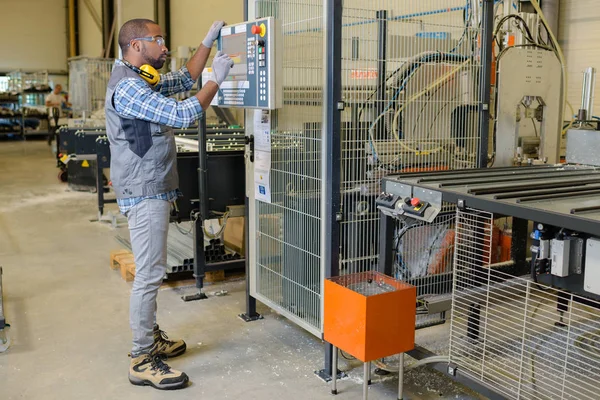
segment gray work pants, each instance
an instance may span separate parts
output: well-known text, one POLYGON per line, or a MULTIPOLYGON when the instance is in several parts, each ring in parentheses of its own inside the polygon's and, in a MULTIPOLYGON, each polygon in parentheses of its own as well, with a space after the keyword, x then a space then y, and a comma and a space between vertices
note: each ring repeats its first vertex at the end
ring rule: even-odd
POLYGON ((128 223, 130 232, 130 239, 136 266, 136 273, 133 285, 130 302, 130 325, 133 335, 133 347, 131 353, 132 357, 136 357, 141 354, 149 352, 153 345, 153 329, 156 322, 157 294, 166 272, 167 244, 167 237, 169 225, 170 203, 164 200, 145 199, 127 212, 128 223))

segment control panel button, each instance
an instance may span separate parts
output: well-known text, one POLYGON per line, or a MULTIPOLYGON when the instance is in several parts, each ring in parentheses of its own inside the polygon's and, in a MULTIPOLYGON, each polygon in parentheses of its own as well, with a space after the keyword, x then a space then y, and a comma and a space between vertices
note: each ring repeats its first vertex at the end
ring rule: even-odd
POLYGON ((421 205, 421 202, 419 198, 413 198, 410 203, 413 207, 417 207, 421 205))
POLYGON ((261 27, 257 25, 253 25, 251 29, 252 34, 254 34, 256 35, 261 33, 261 27))

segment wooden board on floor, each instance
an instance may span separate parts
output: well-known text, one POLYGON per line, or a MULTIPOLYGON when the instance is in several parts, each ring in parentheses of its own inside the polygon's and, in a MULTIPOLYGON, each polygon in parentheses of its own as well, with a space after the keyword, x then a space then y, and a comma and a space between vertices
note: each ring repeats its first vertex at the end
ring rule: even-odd
POLYGON ((213 271, 205 272, 205 276, 204 281, 207 282, 219 282, 225 280, 225 274, 224 270, 216 270, 218 271, 213 271))
POLYGON ((123 280, 128 282, 133 280, 135 276, 135 264, 133 255, 130 251, 126 250, 121 250, 117 251, 111 252, 111 261, 110 265, 112 269, 119 269, 123 280))

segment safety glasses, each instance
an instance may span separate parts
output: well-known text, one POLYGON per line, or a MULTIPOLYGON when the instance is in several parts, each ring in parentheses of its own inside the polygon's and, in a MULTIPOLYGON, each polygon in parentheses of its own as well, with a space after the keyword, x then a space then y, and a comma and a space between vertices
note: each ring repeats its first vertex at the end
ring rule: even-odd
POLYGON ((166 46, 165 45, 165 38, 161 36, 154 36, 152 37, 145 37, 135 38, 130 41, 129 46, 131 46, 131 41, 136 40, 146 41, 151 42, 156 42, 156 44, 160 47, 166 46))

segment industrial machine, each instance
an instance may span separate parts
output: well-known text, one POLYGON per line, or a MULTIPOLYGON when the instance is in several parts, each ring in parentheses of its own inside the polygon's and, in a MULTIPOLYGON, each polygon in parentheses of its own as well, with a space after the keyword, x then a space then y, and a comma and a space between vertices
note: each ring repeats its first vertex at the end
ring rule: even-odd
MULTIPOLYGON (((527 40, 502 49, 497 59, 498 73, 496 89, 495 122, 490 163, 495 167, 460 171, 425 171, 389 174, 382 179, 381 190, 376 202, 381 213, 380 268, 389 274, 401 275, 408 282, 417 285, 422 280, 450 282, 446 285, 424 286, 417 293, 421 312, 428 313, 451 308, 451 323, 449 357, 431 359, 437 369, 453 376, 491 398, 529 399, 566 398, 591 399, 597 397, 597 382, 600 377, 599 336, 600 308, 598 264, 596 247, 600 241, 599 162, 593 150, 599 137, 597 124, 592 118, 594 69, 586 71, 580 112, 562 128, 558 116, 563 106, 560 66, 549 45, 538 42, 541 23, 537 15, 521 14, 500 18, 496 34, 504 22, 513 17, 520 32, 516 40, 527 40), (410 234, 419 229, 429 229, 428 253, 424 259, 407 262, 403 250, 411 239, 410 234), (560 163, 560 139, 566 133, 566 163, 560 163), (499 225, 509 236, 510 249, 502 249, 499 225), (508 259, 497 257, 504 250, 508 250, 508 259), (445 218, 449 222, 440 228, 440 220, 445 218), (442 256, 453 261, 440 264, 442 256)), ((408 353, 418 358, 435 356, 422 348, 408 353)), ((508 42, 516 30, 505 29, 502 34, 508 42)))
POLYGON ((96 152, 96 142, 98 138, 105 135, 105 131, 100 128, 87 128, 63 126, 57 129, 57 167, 60 168, 59 179, 67 182, 71 190, 96 192, 100 188, 106 187, 109 182, 98 167, 96 152), (102 183, 99 186, 98 181, 102 183))
MULTIPOLYGON (((378 270, 417 287, 417 329, 451 321, 450 356, 435 367, 466 381, 483 393, 511 398, 552 398, 556 392, 578 398, 594 398, 586 391, 595 377, 597 298, 593 284, 586 285, 587 246, 600 234, 593 219, 597 163, 561 166, 561 137, 594 134, 589 114, 563 127, 564 61, 558 45, 534 2, 484 1, 414 3, 389 1, 377 4, 381 9, 309 0, 305 2, 248 3, 248 20, 276 14, 283 24, 283 106, 268 117, 254 110, 246 112, 248 145, 247 182, 255 182, 263 170, 251 159, 259 135, 268 130, 270 202, 248 189, 249 265, 247 317, 256 317, 255 298, 319 337, 323 337, 323 281, 332 276, 378 270), (572 375, 582 388, 578 391, 569 380, 572 375), (569 206, 573 199, 581 200, 581 206, 569 206), (576 357, 585 362, 575 365, 571 360, 576 357), (501 240, 496 224, 503 224, 501 240), (586 367, 592 369, 586 378, 582 373, 586 367), (500 244, 511 234, 508 246, 500 244), (561 335, 568 341, 551 341, 561 335), (528 220, 537 228, 528 231, 528 220)), ((326 347, 323 378, 331 377, 331 348, 326 347)), ((409 354, 421 359, 434 355, 419 346, 409 354)))

